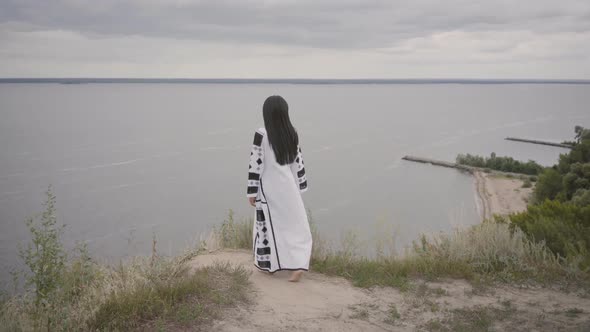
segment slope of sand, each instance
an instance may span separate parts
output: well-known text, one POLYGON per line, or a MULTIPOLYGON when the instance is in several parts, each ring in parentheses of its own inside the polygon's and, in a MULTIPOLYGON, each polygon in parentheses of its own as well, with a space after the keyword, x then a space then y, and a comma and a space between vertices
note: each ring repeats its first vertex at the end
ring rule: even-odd
POLYGON ((469 312, 474 308, 486 308, 492 312, 497 312, 493 318, 495 330, 527 331, 590 330, 590 299, 546 289, 524 289, 504 286, 491 289, 479 289, 462 280, 451 280, 439 282, 427 282, 416 280, 412 291, 401 292, 393 288, 380 288, 364 289, 353 287, 347 280, 311 272, 305 274, 300 283, 287 282, 288 273, 278 272, 273 275, 258 271, 253 265, 251 252, 245 251, 226 251, 197 256, 191 263, 194 268, 217 262, 226 262, 243 267, 252 273, 250 279, 253 288, 252 303, 225 313, 223 320, 217 322, 208 330, 215 331, 408 331, 436 329, 436 324, 446 324, 460 318, 475 320, 483 318, 469 312))
POLYGON ((492 173, 486 173, 479 171, 474 172, 476 191, 480 204, 480 212, 483 219, 490 219, 494 214, 505 215, 526 210, 528 202, 532 193, 532 188, 522 188, 523 181, 516 178, 510 178, 492 173))

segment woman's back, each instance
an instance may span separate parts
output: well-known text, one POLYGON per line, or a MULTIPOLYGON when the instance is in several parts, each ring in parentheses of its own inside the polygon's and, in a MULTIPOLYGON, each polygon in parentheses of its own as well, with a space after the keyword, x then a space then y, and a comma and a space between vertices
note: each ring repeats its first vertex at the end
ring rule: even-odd
POLYGON ((263 169, 265 174, 261 174, 267 179, 279 183, 284 184, 283 190, 293 190, 297 192, 301 191, 303 192, 307 190, 307 184, 301 151, 298 145, 297 148, 298 154, 291 164, 282 165, 277 162, 275 154, 269 143, 267 133, 265 128, 260 128, 256 131, 263 135, 262 148, 264 157, 263 160, 263 169))
MULTIPOLYGON (((300 194, 307 190, 307 181, 303 158, 298 142, 297 132, 291 126, 284 100, 276 95, 270 98, 280 98, 282 102, 270 103, 272 107, 269 112, 265 107, 265 128, 259 128, 255 133, 250 158, 248 188, 247 195, 256 209, 255 216, 256 220, 253 231, 255 266, 262 270, 272 272, 280 270, 308 270, 311 251, 312 239, 305 208, 300 194), (267 130, 268 126, 273 126, 274 138, 271 138, 267 130), (266 121, 272 116, 280 121, 266 121), (286 124, 288 128, 282 128, 281 124, 286 124)), ((297 274, 291 281, 297 281, 301 274, 297 274)))

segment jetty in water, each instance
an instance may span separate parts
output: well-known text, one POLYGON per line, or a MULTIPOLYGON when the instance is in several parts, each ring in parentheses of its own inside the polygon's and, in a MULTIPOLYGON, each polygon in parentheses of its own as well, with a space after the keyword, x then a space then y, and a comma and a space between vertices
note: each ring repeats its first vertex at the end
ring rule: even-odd
POLYGON ((511 141, 521 142, 535 144, 545 145, 571 149, 574 147, 570 144, 566 144, 553 142, 542 141, 538 140, 526 139, 511 137, 507 137, 504 139, 511 141))
POLYGON ((404 160, 414 162, 429 164, 436 166, 440 166, 449 168, 453 168, 473 174, 477 172, 482 172, 487 173, 507 176, 520 179, 529 178, 530 175, 495 170, 465 165, 444 161, 427 158, 412 156, 407 155, 401 158, 404 160))
POLYGON ((449 168, 453 168, 463 170, 468 172, 472 172, 478 168, 450 162, 443 161, 426 158, 411 156, 405 156, 401 159, 405 160, 415 162, 430 164, 437 166, 440 166, 449 168))

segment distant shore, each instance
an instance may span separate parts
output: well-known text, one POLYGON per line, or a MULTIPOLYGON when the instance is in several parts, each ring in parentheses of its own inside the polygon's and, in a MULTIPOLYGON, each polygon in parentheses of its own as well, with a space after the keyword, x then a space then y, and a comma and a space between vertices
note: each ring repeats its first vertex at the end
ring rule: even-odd
POLYGON ((154 83, 175 84, 319 84, 390 84, 490 84, 575 84, 590 85, 590 80, 562 79, 465 79, 458 78, 440 79, 335 79, 326 78, 320 79, 296 78, 291 79, 289 78, 97 78, 83 77, 81 78, 0 78, 0 83, 46 83, 69 84, 106 84, 110 83, 123 84, 135 83, 146 84, 154 83))

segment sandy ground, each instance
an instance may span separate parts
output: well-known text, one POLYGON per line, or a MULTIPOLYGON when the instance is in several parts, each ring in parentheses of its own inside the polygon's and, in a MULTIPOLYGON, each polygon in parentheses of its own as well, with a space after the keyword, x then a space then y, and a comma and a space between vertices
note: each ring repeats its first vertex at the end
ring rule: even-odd
POLYGON ((193 267, 203 266, 217 261, 240 265, 252 272, 250 279, 253 289, 252 303, 225 313, 223 321, 215 322, 210 331, 421 331, 436 330, 438 324, 447 324, 462 317, 476 321, 481 315, 480 309, 497 311, 492 330, 504 331, 590 331, 590 298, 575 294, 568 294, 553 290, 505 287, 491 289, 475 288, 465 281, 453 280, 434 282, 415 281, 413 290, 402 292, 393 288, 380 288, 364 289, 353 287, 347 280, 311 272, 305 274, 300 283, 287 282, 288 273, 278 272, 272 275, 258 271, 253 265, 251 253, 244 251, 220 251, 199 256, 191 262, 193 267), (475 311, 470 314, 462 309, 475 311))
POLYGON ((494 174, 490 174, 479 171, 474 172, 476 190, 480 203, 480 212, 483 219, 490 219, 494 214, 505 215, 526 210, 528 202, 532 193, 532 188, 522 188, 523 181, 522 180, 494 174))

